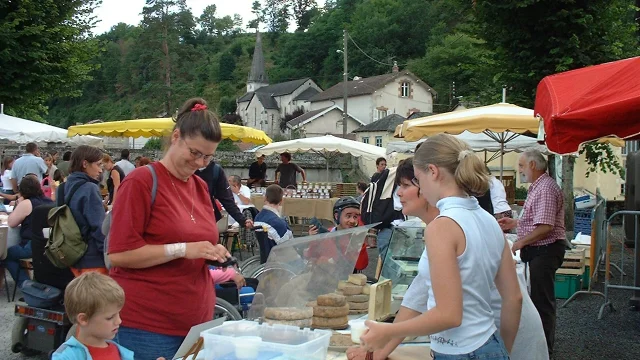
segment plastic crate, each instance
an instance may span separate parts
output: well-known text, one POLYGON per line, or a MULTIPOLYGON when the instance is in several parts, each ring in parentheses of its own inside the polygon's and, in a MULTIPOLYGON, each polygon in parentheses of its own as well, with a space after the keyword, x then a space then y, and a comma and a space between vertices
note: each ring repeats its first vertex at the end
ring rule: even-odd
POLYGON ((556 298, 563 299, 567 299, 579 290, 581 289, 581 284, 583 275, 578 275, 558 274, 558 272, 555 276, 555 294, 556 298))
POLYGON ((204 360, 239 360, 245 358, 236 354, 247 351, 247 337, 260 337, 257 356, 251 355, 250 358, 259 360, 263 359, 286 358, 305 360, 324 360, 327 354, 332 331, 322 330, 301 329, 296 326, 260 324, 256 322, 243 320, 244 321, 228 321, 217 327, 202 332, 201 336, 204 340, 204 360))
POLYGON ((586 218, 591 220, 592 218, 592 209, 574 209, 574 218, 586 218))

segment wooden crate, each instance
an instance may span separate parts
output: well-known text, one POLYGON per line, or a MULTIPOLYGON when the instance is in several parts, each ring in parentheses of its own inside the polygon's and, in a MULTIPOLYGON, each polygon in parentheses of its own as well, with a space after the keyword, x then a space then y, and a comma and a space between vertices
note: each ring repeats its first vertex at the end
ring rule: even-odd
POLYGON ((368 313, 368 319, 376 321, 384 321, 388 319, 393 315, 391 312, 392 290, 392 285, 391 280, 387 279, 372 285, 370 291, 370 295, 368 313))
POLYGON ((566 250, 564 258, 561 268, 556 272, 557 274, 574 275, 582 275, 585 270, 585 249, 579 249, 575 250, 566 250))

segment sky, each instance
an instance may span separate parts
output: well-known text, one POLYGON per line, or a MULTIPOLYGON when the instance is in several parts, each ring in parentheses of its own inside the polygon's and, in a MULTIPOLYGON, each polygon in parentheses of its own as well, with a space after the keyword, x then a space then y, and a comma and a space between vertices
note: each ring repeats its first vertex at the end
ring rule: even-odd
MULTIPOLYGON (((94 30, 94 34, 100 34, 109 30, 112 26, 122 22, 132 25, 136 25, 140 22, 141 18, 140 14, 146 2, 145 0, 102 0, 102 5, 95 10, 95 14, 100 21, 94 30)), ((199 17, 206 6, 211 4, 215 4, 217 8, 217 16, 222 17, 228 15, 233 16, 236 12, 243 18, 244 26, 254 17, 251 11, 251 5, 254 0, 186 0, 187 5, 190 7, 194 16, 199 17)), ((318 6, 323 6, 326 0, 317 0, 318 6)))

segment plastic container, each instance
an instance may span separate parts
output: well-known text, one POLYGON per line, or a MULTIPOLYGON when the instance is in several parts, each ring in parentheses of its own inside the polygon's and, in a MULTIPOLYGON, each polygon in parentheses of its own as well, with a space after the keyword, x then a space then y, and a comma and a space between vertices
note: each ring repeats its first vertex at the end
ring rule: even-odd
POLYGON ((356 320, 352 320, 348 321, 351 333, 351 339, 353 343, 360 344, 360 338, 366 330, 367 328, 365 324, 366 319, 354 319, 356 320))
POLYGON ((555 294, 556 298, 563 299, 567 299, 579 290, 581 289, 582 275, 556 274, 555 277, 555 294))
POLYGON ((246 360, 238 355, 245 356, 252 355, 251 359, 261 360, 278 359, 324 360, 327 355, 331 335, 331 331, 321 330, 302 329, 293 326, 261 324, 251 321, 245 320, 241 321, 228 321, 217 327, 202 332, 201 336, 204 340, 204 360, 246 360))
POLYGON ((596 205, 596 201, 595 197, 588 195, 583 195, 585 196, 576 197, 575 200, 575 207, 578 209, 583 209, 592 208, 596 205))

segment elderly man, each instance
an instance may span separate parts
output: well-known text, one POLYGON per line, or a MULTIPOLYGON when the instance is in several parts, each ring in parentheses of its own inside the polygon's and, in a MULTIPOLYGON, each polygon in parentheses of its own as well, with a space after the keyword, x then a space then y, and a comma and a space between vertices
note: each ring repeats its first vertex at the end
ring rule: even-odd
POLYGON ((552 354, 555 335, 556 319, 556 304, 554 288, 555 273, 562 264, 566 247, 565 243, 564 204, 562 191, 556 183, 547 173, 547 162, 541 153, 536 150, 527 150, 520 156, 518 165, 520 174, 524 182, 530 182, 531 184, 521 217, 517 220, 503 217, 499 222, 503 230, 517 228, 518 239, 512 247, 513 252, 521 249, 521 259, 529 264, 531 288, 531 298, 541 317, 549 351, 552 354))
POLYGON ((246 186, 241 183, 241 178, 236 175, 231 175, 228 179, 229 185, 234 198, 236 204, 240 206, 241 205, 251 205, 251 192, 250 188, 246 186))

